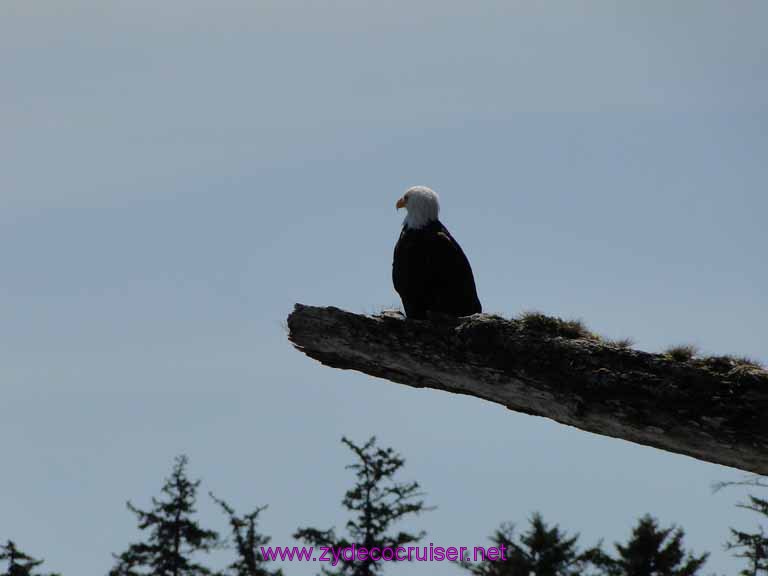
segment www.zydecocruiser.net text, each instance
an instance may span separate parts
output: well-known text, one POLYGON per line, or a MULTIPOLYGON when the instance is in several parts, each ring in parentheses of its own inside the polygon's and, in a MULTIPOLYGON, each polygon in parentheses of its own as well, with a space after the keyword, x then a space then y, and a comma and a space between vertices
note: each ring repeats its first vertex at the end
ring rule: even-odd
POLYGON ((505 555, 506 547, 502 545, 498 547, 484 547, 478 546, 472 547, 472 554, 469 547, 448 547, 436 546, 431 542, 428 546, 386 547, 382 548, 374 547, 368 548, 354 544, 348 547, 285 547, 277 546, 261 547, 262 556, 267 560, 297 561, 304 562, 329 562, 334 566, 341 562, 363 562, 367 560, 378 561, 427 561, 431 562, 450 561, 506 561, 505 555))

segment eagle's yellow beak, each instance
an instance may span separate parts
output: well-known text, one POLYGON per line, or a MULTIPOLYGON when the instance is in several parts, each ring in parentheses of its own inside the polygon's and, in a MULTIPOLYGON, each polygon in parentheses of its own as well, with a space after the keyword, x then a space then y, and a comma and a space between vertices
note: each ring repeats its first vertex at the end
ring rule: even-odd
POLYGON ((403 197, 399 199, 396 204, 396 209, 404 208, 406 205, 406 201, 405 197, 403 197))

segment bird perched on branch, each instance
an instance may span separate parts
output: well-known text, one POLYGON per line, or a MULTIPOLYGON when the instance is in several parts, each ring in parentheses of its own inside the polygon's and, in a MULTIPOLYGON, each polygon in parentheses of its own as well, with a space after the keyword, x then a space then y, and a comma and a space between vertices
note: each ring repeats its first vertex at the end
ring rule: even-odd
POLYGON ((481 312, 482 308, 477 295, 472 269, 462 249, 438 218, 439 208, 439 197, 433 190, 424 186, 416 186, 407 190, 403 197, 396 202, 396 209, 405 208, 407 212, 399 238, 395 247, 392 272, 394 287, 400 296, 408 318, 425 319, 428 312, 456 316, 465 316, 481 312))

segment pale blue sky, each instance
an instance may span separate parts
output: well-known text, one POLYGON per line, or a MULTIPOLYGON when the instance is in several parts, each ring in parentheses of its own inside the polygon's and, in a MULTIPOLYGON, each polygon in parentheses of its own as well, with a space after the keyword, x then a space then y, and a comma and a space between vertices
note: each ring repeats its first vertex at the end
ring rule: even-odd
MULTIPOLYGON (((323 367, 290 348, 282 323, 296 301, 369 313, 399 303, 390 281, 391 255, 402 217, 393 203, 410 184, 429 184, 442 195, 442 217, 471 259, 484 309, 510 316, 528 308, 583 320, 610 338, 630 336, 646 351, 691 341, 707 352, 746 354, 765 362, 768 273, 764 265, 768 143, 768 4, 762 1, 506 2, 78 1, 6 1, 0 4, 0 261, 4 264, 0 290, 0 434, 3 450, 0 532, 68 576, 106 574, 112 557, 138 536, 124 500, 146 507, 181 451, 190 455, 190 473, 241 510, 268 503, 262 526, 276 544, 295 544, 290 535, 298 526, 344 524, 339 502, 351 479, 342 433, 360 442, 373 433, 407 457, 404 479, 419 479, 437 509, 407 526, 427 529, 435 545, 478 546, 502 520, 523 524, 536 509, 568 531, 581 531, 583 545, 626 538, 637 517, 647 512, 685 527, 689 547, 713 552, 707 572, 734 574, 740 565, 721 550, 729 525, 752 527, 757 519, 733 507, 743 492, 710 493, 711 482, 741 478, 737 471, 571 429, 470 398, 405 387, 323 367)), ((447 565, 416 563, 390 570, 393 575, 460 573, 447 565)), ((205 498, 199 503, 203 521, 224 530, 224 520, 205 498)), ((313 565, 286 565, 287 576, 314 574, 313 565)))

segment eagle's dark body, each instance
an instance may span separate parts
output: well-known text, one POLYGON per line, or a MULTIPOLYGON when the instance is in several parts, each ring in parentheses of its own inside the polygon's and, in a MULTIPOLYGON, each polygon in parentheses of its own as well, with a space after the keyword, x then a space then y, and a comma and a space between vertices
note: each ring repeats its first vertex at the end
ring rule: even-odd
POLYGON ((471 266, 462 249, 442 223, 438 220, 434 220, 421 228, 412 228, 404 225, 394 251, 393 268, 392 273, 394 285, 402 300, 407 318, 425 319, 428 311, 457 316, 465 316, 481 312, 481 304, 478 298, 471 266))

